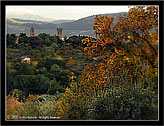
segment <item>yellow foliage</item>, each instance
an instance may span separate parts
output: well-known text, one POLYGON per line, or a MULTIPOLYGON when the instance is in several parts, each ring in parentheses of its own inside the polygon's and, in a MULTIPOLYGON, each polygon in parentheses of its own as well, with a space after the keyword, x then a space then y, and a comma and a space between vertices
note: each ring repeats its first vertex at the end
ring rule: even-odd
POLYGON ((33 61, 32 64, 34 66, 35 66, 39 63, 37 61, 33 61))
POLYGON ((13 63, 11 62, 9 62, 7 63, 8 67, 11 67, 13 63))
POLYGON ((128 39, 131 39, 131 36, 128 36, 128 39))

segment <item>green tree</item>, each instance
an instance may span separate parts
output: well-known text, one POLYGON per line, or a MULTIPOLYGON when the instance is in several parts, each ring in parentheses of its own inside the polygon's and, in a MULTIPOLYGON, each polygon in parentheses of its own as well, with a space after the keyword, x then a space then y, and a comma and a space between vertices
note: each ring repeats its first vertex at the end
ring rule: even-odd
POLYGON ((57 47, 58 49, 58 44, 55 42, 54 41, 51 45, 50 50, 52 51, 56 51, 57 47))
POLYGON ((50 86, 48 90, 48 93, 52 95, 56 93, 58 91, 59 92, 63 92, 63 88, 60 84, 60 82, 57 82, 55 78, 54 79, 50 81, 50 86))
POLYGON ((52 44, 53 43, 55 43, 53 42, 57 43, 57 37, 55 36, 50 36, 49 38, 52 44))
POLYGON ((39 37, 30 37, 29 41, 30 43, 30 45, 32 48, 41 47, 42 43, 43 45, 43 40, 39 37))
POLYGON ((43 44, 49 46, 50 46, 52 42, 51 43, 50 36, 50 35, 45 33, 41 33, 37 36, 39 37, 43 40, 43 44))
POLYGON ((21 44, 29 43, 29 37, 24 35, 20 35, 19 38, 18 43, 21 44))
POLYGON ((48 46, 51 46, 51 41, 48 39, 50 38, 44 40, 44 44, 48 46))
POLYGON ((15 75, 15 71, 16 72, 13 68, 9 67, 8 63, 7 66, 7 93, 8 95, 11 91, 12 89, 13 91, 13 79, 15 75))
POLYGON ((34 73, 33 69, 31 65, 26 63, 15 63, 17 64, 13 64, 15 65, 13 66, 16 71, 16 74, 19 75, 33 75, 34 73))
POLYGON ((49 78, 44 76, 45 75, 18 75, 14 77, 13 84, 13 88, 16 89, 23 90, 21 91, 25 92, 26 96, 28 96, 28 94, 45 94, 47 93, 50 81, 50 79, 49 78))
POLYGON ((50 37, 50 35, 45 33, 41 33, 37 36, 44 40, 51 38, 50 37))
POLYGON ((11 47, 11 48, 15 46, 16 40, 16 34, 10 34, 8 33, 6 37, 7 39, 7 47, 11 47))
POLYGON ((20 33, 19 37, 25 37, 26 35, 26 33, 20 33))
POLYGON ((40 60, 37 65, 36 68, 39 69, 43 67, 47 68, 47 71, 50 72, 51 72, 51 69, 52 65, 56 64, 62 68, 66 67, 65 66, 65 61, 61 60, 60 60, 53 58, 45 57, 47 58, 42 59, 44 58, 40 59, 40 60))
POLYGON ((67 40, 67 36, 65 34, 64 39, 65 42, 67 40))
POLYGON ((61 73, 59 72, 61 71, 59 65, 55 64, 51 67, 51 72, 55 74, 61 73))

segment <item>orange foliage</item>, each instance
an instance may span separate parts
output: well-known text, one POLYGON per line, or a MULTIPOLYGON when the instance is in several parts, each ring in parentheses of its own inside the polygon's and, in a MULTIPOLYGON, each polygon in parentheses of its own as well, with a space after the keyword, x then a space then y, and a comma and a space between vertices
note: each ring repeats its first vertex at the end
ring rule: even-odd
POLYGON ((26 102, 36 101, 38 99, 37 96, 38 95, 29 95, 28 99, 26 99, 26 102))
POLYGON ((6 96, 7 110, 7 119, 12 119, 8 117, 11 117, 11 115, 18 115, 20 118, 23 111, 21 110, 24 110, 26 106, 26 103, 37 100, 37 95, 31 95, 27 98, 25 102, 22 102, 22 99, 20 103, 18 100, 18 96, 19 97, 17 93, 15 98, 15 93, 11 94, 13 95, 9 94, 10 95, 6 96))
POLYGON ((95 31, 96 37, 99 37, 95 40, 92 40, 92 38, 88 38, 83 40, 83 44, 84 44, 88 43, 84 50, 90 57, 99 55, 96 53, 98 52, 99 53, 103 51, 104 50, 108 49, 109 44, 112 43, 117 45, 122 42, 126 43, 128 40, 136 46, 137 46, 137 50, 132 51, 135 55, 137 51, 141 56, 148 60, 151 64, 152 65, 154 61, 157 56, 158 43, 158 7, 154 6, 147 7, 141 6, 137 6, 135 7, 130 9, 127 15, 120 17, 120 19, 117 23, 117 24, 113 25, 113 22, 114 18, 112 17, 106 17, 102 16, 98 17, 99 16, 95 17, 95 22, 93 27, 95 31), (154 32, 153 28, 155 28, 154 32))
MULTIPOLYGON (((101 90, 102 93, 106 89, 113 88, 114 84, 117 85, 127 84, 127 86, 131 86, 137 88, 143 86, 143 88, 145 83, 144 76, 148 77, 147 83, 152 84, 154 76, 158 76, 158 57, 157 53, 158 47, 157 48, 158 34, 158 7, 154 6, 150 6, 146 7, 142 6, 137 6, 130 9, 127 15, 122 16, 118 22, 114 26, 113 22, 115 17, 96 16, 94 24, 95 35, 96 39, 90 37, 82 40, 82 42, 85 46, 84 50, 87 55, 94 61, 87 65, 84 70, 80 78, 80 82, 73 85, 71 83, 70 89, 67 89, 64 95, 63 99, 59 100, 56 106, 60 109, 58 114, 67 114, 65 113, 68 109, 68 104, 76 104, 76 108, 81 98, 86 97, 84 98, 90 97, 87 99, 94 97, 98 97, 101 90), (155 32, 151 32, 153 28, 155 28, 155 32), (130 45, 126 44, 130 41, 130 45)), ((72 60, 69 61, 71 64, 72 60)))
MULTIPOLYGON (((81 82, 84 89, 88 89, 94 91, 108 87, 112 80, 116 75, 121 76, 121 72, 128 69, 128 78, 132 77, 137 68, 141 72, 136 76, 140 77, 144 76, 144 69, 142 64, 136 63, 138 59, 142 60, 143 64, 148 64, 148 68, 152 70, 148 70, 147 74, 155 74, 153 70, 154 69, 158 67, 157 62, 158 43, 158 7, 154 6, 150 6, 146 7, 142 6, 137 6, 130 9, 127 15, 123 15, 120 19, 115 26, 113 23, 114 19, 113 17, 95 16, 95 22, 93 27, 97 38, 93 39, 90 37, 83 40, 82 39, 82 43, 86 46, 84 49, 85 53, 91 58, 102 57, 98 62, 90 64, 85 68, 83 77, 81 77, 81 82), (127 41, 129 41, 131 45, 125 48, 124 46, 127 41), (152 31, 153 28, 155 28, 155 32, 152 31), (86 83, 87 79, 90 83, 86 83), (122 71, 119 73, 120 69, 122 71)), ((131 79, 129 79, 129 83, 131 83, 131 79)))
POLYGON ((67 64, 70 65, 72 65, 76 63, 76 61, 71 59, 69 60, 68 60, 67 64))
POLYGON ((11 96, 10 94, 7 96, 6 97, 7 103, 6 101, 7 105, 7 115, 11 115, 12 112, 13 116, 15 113, 15 115, 19 115, 20 114, 19 111, 21 106, 22 108, 23 103, 22 102, 18 102, 18 96, 16 97, 13 96, 15 95, 14 92, 11 96))

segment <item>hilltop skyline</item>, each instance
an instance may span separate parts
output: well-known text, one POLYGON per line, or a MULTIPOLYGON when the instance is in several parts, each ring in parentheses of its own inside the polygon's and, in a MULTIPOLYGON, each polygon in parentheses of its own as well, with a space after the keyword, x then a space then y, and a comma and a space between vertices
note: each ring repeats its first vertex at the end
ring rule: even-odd
POLYGON ((109 6, 6 6, 6 16, 15 17, 13 16, 18 17, 27 14, 31 15, 30 14, 39 16, 45 18, 49 21, 56 20, 78 20, 78 19, 93 15, 100 14, 111 13, 128 12, 129 9, 128 6, 111 6, 107 5, 109 6))

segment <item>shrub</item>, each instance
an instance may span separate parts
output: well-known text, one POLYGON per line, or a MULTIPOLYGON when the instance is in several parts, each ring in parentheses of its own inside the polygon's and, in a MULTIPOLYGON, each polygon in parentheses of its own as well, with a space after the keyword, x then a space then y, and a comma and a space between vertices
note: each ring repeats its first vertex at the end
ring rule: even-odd
POLYGON ((24 108, 24 104, 21 100, 21 102, 18 101, 19 97, 19 96, 17 93, 16 95, 14 91, 13 93, 8 95, 9 96, 6 96, 7 111, 7 118, 6 116, 7 120, 8 120, 12 119, 12 115, 21 116, 21 110, 25 109, 24 108))
POLYGON ((92 113, 93 117, 91 118, 98 120, 157 120, 158 118, 158 100, 157 102, 158 97, 157 94, 150 89, 149 88, 145 89, 140 88, 136 88, 121 86, 123 87, 115 87, 112 89, 108 89, 105 94, 102 95, 102 97, 97 98, 96 102, 93 105, 92 113))
POLYGON ((60 84, 60 82, 57 82, 55 78, 54 79, 50 81, 50 86, 48 90, 48 93, 51 95, 55 94, 58 90, 58 92, 63 92, 63 88, 60 84))
POLYGON ((47 93, 48 87, 50 81, 49 78, 46 77, 42 75, 18 75, 14 78, 13 87, 15 88, 23 91, 24 93, 25 91, 25 95, 28 96, 28 94, 42 94, 47 93))
POLYGON ((13 89, 11 92, 11 94, 15 94, 14 97, 18 97, 18 100, 19 102, 24 101, 25 97, 25 93, 21 90, 17 89, 13 89))
POLYGON ((56 95, 38 95, 31 95, 31 94, 22 102, 23 101, 19 102, 18 100, 19 94, 15 95, 14 91, 11 96, 11 94, 10 93, 7 97, 7 118, 8 120, 12 119, 12 115, 16 115, 18 117, 17 120, 24 120, 27 118, 20 118, 23 117, 31 117, 31 116, 39 118, 39 116, 54 116, 55 114, 55 107, 57 100, 61 98, 62 96, 62 94, 56 93, 56 95))

